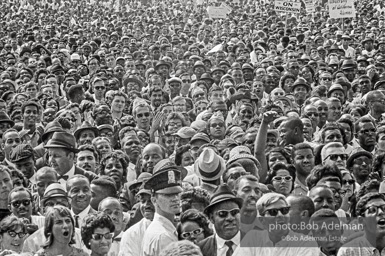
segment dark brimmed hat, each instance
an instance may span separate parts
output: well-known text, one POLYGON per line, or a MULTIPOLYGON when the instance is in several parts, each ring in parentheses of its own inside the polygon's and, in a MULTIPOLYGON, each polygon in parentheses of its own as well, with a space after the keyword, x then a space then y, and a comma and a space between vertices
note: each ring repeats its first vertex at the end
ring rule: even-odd
POLYGON ((91 130, 95 135, 95 137, 99 136, 99 130, 95 127, 91 125, 88 121, 84 121, 80 127, 75 131, 74 135, 77 141, 79 139, 81 132, 87 130, 91 130))
POLYGON ((48 123, 45 128, 42 137, 42 141, 45 141, 51 133, 58 132, 64 132, 64 131, 62 127, 58 121, 54 120, 54 121, 48 123))
POLYGON ((346 166, 348 169, 352 167, 353 166, 353 162, 357 157, 364 156, 368 157, 369 159, 373 159, 373 155, 369 152, 364 150, 360 150, 355 152, 350 155, 347 161, 346 166))
POLYGON ((132 190, 139 186, 140 186, 146 181, 152 177, 152 174, 147 172, 144 172, 142 173, 128 186, 129 190, 132 190))
POLYGON ((9 117, 4 111, 0 111, 0 123, 9 123, 12 128, 14 125, 14 121, 12 121, 9 117))
POLYGON ((44 193, 42 201, 44 206, 44 201, 45 201, 51 198, 60 197, 68 198, 67 192, 66 191, 62 184, 56 183, 52 183, 54 184, 50 184, 46 189, 44 193))
POLYGON ((72 152, 77 153, 80 151, 76 148, 76 142, 75 138, 72 134, 65 132, 55 132, 52 137, 44 147, 45 148, 61 148, 66 149, 72 152))
POLYGON ((178 169, 177 166, 167 159, 164 159, 157 164, 154 168, 154 172, 153 176, 144 183, 144 189, 151 190, 154 194, 154 192, 164 194, 172 194, 181 193, 183 190, 181 186, 181 173, 178 169))
POLYGON ((218 204, 227 201, 232 201, 236 203, 239 207, 240 208, 242 208, 243 202, 244 201, 240 198, 236 197, 234 193, 232 192, 230 187, 226 184, 221 184, 223 185, 218 186, 213 193, 210 199, 210 204, 204 209, 204 213, 208 216, 210 212, 211 213, 213 207, 218 204))
POLYGON ((161 60, 157 62, 155 66, 155 70, 159 69, 160 66, 167 66, 169 68, 171 67, 170 63, 163 60, 161 60))
POLYGON ((306 87, 305 88, 307 89, 307 92, 311 91, 311 88, 307 81, 304 78, 300 77, 293 83, 291 90, 293 91, 291 92, 293 92, 295 88, 296 87, 301 85, 306 87))

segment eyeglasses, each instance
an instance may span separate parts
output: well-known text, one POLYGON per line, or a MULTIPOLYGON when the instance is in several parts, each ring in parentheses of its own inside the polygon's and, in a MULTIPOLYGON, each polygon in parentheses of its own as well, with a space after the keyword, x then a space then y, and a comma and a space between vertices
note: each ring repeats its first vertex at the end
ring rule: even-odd
POLYGON ((10 230, 8 230, 7 233, 12 237, 20 236, 18 237, 20 238, 24 238, 22 237, 26 236, 26 233, 22 232, 17 233, 17 232, 10 230))
POLYGON ((108 240, 111 239, 112 239, 112 238, 114 234, 112 233, 107 233, 105 234, 93 234, 91 235, 92 239, 97 240, 102 240, 103 237, 108 240))
POLYGON ((353 185, 355 182, 355 180, 353 179, 349 180, 344 180, 343 179, 342 184, 347 185, 345 184, 353 185))
POLYGON ((384 213, 385 211, 385 203, 384 205, 378 206, 371 206, 366 208, 365 211, 367 210, 369 214, 376 214, 378 213, 378 209, 381 209, 384 213))
POLYGON ((150 113, 148 112, 144 113, 137 114, 137 118, 149 117, 150 115, 150 113))
POLYGON ((376 129, 374 128, 370 129, 360 130, 359 132, 364 134, 375 133, 376 133, 376 129))
POLYGON ((107 88, 103 86, 97 86, 96 85, 95 90, 104 90, 107 88))
POLYGON ((348 156, 347 154, 330 154, 332 155, 328 155, 324 160, 327 160, 325 159, 329 158, 333 161, 337 161, 338 157, 339 158, 342 160, 347 160, 348 156))
POLYGON ((322 77, 321 80, 333 81, 332 80, 332 78, 326 77, 322 77))
POLYGON ((284 215, 288 214, 290 210, 290 207, 282 207, 284 208, 270 209, 266 210, 261 214, 264 215, 266 214, 264 213, 269 213, 270 216, 277 216, 279 211, 280 213, 281 211, 282 215, 284 215))
POLYGON ((192 236, 192 235, 197 236, 199 235, 204 231, 203 228, 200 228, 193 231, 189 232, 183 232, 181 235, 182 238, 186 239, 192 236))
POLYGON ((283 180, 286 181, 290 181, 292 180, 292 176, 276 176, 271 179, 278 182, 282 182, 283 180))
POLYGON ((216 212, 218 213, 216 213, 218 217, 223 218, 227 218, 230 213, 234 218, 237 214, 241 213, 240 212, 240 209, 238 208, 230 210, 220 210, 216 212))
POLYGON ((371 160, 367 158, 361 159, 363 158, 356 158, 358 159, 354 159, 353 163, 358 165, 362 165, 364 162, 366 165, 370 165, 371 164, 371 160))
POLYGON ((11 205, 16 208, 19 208, 22 203, 25 206, 29 206, 31 202, 31 200, 30 199, 26 199, 24 200, 19 200, 11 202, 11 205))
POLYGON ((306 115, 310 117, 311 116, 313 116, 317 117, 320 115, 316 112, 307 112, 306 115))
POLYGON ((224 123, 211 123, 210 126, 212 128, 220 127, 220 128, 224 127, 224 123))

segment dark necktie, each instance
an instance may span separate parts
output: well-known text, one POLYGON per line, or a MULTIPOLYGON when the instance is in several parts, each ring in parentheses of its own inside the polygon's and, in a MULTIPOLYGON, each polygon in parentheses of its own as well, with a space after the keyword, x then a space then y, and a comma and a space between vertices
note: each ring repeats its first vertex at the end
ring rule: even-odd
POLYGON ((226 256, 232 256, 232 255, 234 251, 232 247, 234 244, 232 241, 227 241, 226 240, 225 245, 229 247, 226 253, 226 256))
POLYGON ((77 215, 74 216, 75 222, 75 227, 78 228, 79 228, 79 216, 77 215))
POLYGON ((64 176, 60 176, 59 175, 58 180, 63 179, 66 181, 68 180, 69 176, 67 175, 62 175, 64 176))

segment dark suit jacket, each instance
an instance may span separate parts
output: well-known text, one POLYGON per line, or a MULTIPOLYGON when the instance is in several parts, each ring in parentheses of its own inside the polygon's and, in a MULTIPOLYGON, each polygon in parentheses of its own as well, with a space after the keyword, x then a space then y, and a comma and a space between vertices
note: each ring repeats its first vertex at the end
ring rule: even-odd
MULTIPOLYGON (((198 243, 198 245, 200 248, 203 256, 217 256, 217 246, 216 242, 215 235, 212 235, 210 236, 198 243)), ((246 233, 241 232, 241 241, 245 234, 246 233)))
POLYGON ((89 171, 87 171, 79 167, 75 166, 75 170, 74 174, 79 174, 83 175, 88 178, 90 182, 98 177, 97 175, 89 171))

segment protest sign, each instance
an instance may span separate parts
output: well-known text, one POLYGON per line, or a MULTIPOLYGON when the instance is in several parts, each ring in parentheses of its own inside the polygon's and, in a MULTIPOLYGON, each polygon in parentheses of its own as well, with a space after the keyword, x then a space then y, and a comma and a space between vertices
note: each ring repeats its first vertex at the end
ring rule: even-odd
POLYGON ((227 8, 226 8, 222 6, 217 7, 213 6, 208 6, 207 11, 211 19, 225 19, 228 12, 227 8))
POLYGON ((354 4, 354 0, 329 0, 328 2, 329 10, 329 14, 331 18, 344 18, 355 17, 355 13, 356 13, 354 4))
POLYGON ((307 13, 311 13, 315 12, 315 8, 314 1, 312 0, 305 0, 304 3, 305 3, 306 11, 307 13))
POLYGON ((227 9, 227 13, 230 13, 232 10, 232 8, 225 3, 223 3, 222 2, 221 7, 223 7, 227 9))
POLYGON ((300 13, 301 3, 299 0, 275 0, 275 11, 291 13, 300 13))

